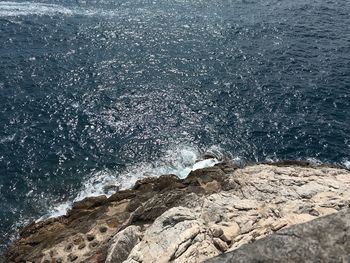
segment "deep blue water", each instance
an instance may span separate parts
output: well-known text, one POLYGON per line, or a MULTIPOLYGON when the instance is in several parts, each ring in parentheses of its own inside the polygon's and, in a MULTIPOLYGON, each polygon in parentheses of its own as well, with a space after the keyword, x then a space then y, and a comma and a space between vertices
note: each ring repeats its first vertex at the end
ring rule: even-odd
POLYGON ((318 161, 349 165, 350 153, 350 2, 346 0, 150 0, 61 1, 52 0, 44 2, 0 2, 0 246, 4 247, 24 223, 49 213, 53 208, 70 201, 79 196, 101 193, 101 185, 114 183, 124 187, 140 176, 156 175, 170 168, 176 171, 191 166, 196 158, 205 151, 214 151, 244 161, 260 161, 274 159, 313 159, 318 161))

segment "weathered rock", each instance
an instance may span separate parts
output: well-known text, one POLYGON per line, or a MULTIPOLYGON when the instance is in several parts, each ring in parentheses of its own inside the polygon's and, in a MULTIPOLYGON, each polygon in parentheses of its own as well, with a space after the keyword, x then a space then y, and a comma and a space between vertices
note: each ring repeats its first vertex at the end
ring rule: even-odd
POLYGON ((208 263, 233 263, 240 262, 244 263, 255 262, 349 262, 350 258, 350 208, 340 212, 310 221, 306 223, 293 226, 259 240, 251 244, 247 244, 231 252, 227 253, 206 261, 208 263))
POLYGON ((107 197, 105 196, 99 196, 95 197, 89 197, 82 200, 74 203, 73 205, 73 209, 88 209, 96 207, 101 205, 107 201, 107 197))
POLYGON ((202 223, 196 220, 196 215, 190 209, 182 207, 177 207, 170 209, 157 218, 154 222, 145 232, 142 241, 131 251, 127 261, 125 262, 131 262, 135 261, 142 262, 169 262, 170 260, 174 260, 182 253, 176 252, 179 250, 183 253, 185 250, 182 245, 194 239, 201 231, 202 223))
POLYGON ((76 261, 78 258, 78 256, 74 254, 69 254, 68 257, 69 261, 72 262, 76 261))
POLYGON ((73 262, 77 263, 88 262, 139 262, 199 262, 218 255, 224 251, 234 251, 246 243, 258 242, 269 234, 278 233, 293 225, 303 223, 325 215, 332 214, 350 205, 350 172, 339 168, 323 166, 318 167, 310 163, 287 162, 276 164, 252 165, 242 168, 226 163, 222 163, 209 168, 192 171, 186 179, 180 179, 173 175, 167 175, 156 178, 148 178, 138 181, 132 189, 119 191, 108 198, 103 196, 84 199, 74 205, 72 210, 65 216, 30 224, 21 231, 20 237, 8 250, 4 258, 6 262, 73 262))
POLYGON ((108 250, 108 255, 106 261, 106 263, 120 263, 127 259, 127 256, 128 258, 130 252, 140 240, 141 236, 141 228, 138 226, 133 226, 133 225, 128 227, 116 234, 113 238, 111 242, 111 245, 108 250))
POLYGON ((216 225, 212 227, 211 226, 210 231, 213 237, 220 237, 223 233, 222 227, 221 229, 220 227, 216 225))
POLYGON ((138 180, 133 188, 134 190, 147 191, 151 191, 149 190, 156 191, 161 191, 179 188, 183 188, 186 187, 182 184, 180 179, 175 175, 169 174, 171 175, 163 175, 158 178, 149 177, 141 180, 138 180))
POLYGON ((222 252, 225 252, 228 248, 228 247, 227 243, 222 240, 218 238, 213 238, 213 243, 217 249, 218 249, 222 252))
POLYGON ((222 226, 221 229, 223 230, 223 234, 219 237, 224 241, 230 243, 234 240, 233 239, 237 237, 240 233, 240 228, 238 224, 236 222, 232 221, 228 226, 222 226))

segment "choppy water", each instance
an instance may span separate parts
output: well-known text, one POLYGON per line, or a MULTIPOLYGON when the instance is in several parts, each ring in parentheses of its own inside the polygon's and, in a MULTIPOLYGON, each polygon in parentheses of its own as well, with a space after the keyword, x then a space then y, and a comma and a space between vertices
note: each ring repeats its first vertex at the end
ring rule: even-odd
MULTIPOLYGON (((113 183, 120 187, 127 187, 140 177, 171 173, 185 176, 203 152, 208 151, 240 160, 307 159, 350 165, 350 2, 346 0, 153 0, 57 1, 52 0, 43 2, 0 2, 0 243, 3 248, 16 233, 16 229, 29 220, 66 208, 73 199, 105 192, 104 186, 113 183)), ((214 163, 200 163, 204 166, 214 163)))

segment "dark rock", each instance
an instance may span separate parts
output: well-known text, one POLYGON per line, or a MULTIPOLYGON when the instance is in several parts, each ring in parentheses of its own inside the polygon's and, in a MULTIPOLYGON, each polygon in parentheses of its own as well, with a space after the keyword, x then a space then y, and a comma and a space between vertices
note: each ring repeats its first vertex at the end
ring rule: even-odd
POLYGON ((215 165, 215 167, 217 167, 223 170, 223 171, 227 170, 229 171, 233 171, 241 167, 239 166, 238 165, 231 162, 221 162, 215 165))
POLYGON ((303 224, 293 226, 280 231, 250 244, 246 244, 234 251, 227 253, 206 261, 208 263, 219 263, 240 262, 244 263, 255 262, 349 262, 350 258, 350 208, 337 213, 322 217, 303 224))
POLYGON ((190 174, 183 181, 184 184, 199 185, 203 184, 216 180, 221 183, 226 177, 226 175, 219 167, 215 166, 214 167, 210 167, 196 170, 190 172, 190 174))
POLYGON ((29 236, 37 232, 42 228, 46 227, 57 222, 61 222, 65 220, 60 220, 65 217, 63 215, 62 217, 52 218, 50 218, 44 221, 35 222, 35 221, 32 222, 23 228, 20 232, 20 236, 24 238, 29 236))
POLYGON ((77 236, 79 237, 74 238, 73 243, 76 245, 78 245, 82 243, 83 241, 84 243, 84 240, 82 236, 77 236))
POLYGON ((107 185, 103 187, 104 194, 105 192, 106 194, 110 192, 117 192, 119 190, 119 186, 115 185, 107 185))
POLYGON ((142 206, 142 203, 139 198, 133 198, 132 201, 131 199, 127 208, 128 213, 129 212, 133 212, 134 211, 141 206, 142 206))
POLYGON ((213 238, 213 242, 216 248, 222 252, 226 251, 228 248, 228 247, 227 243, 226 243, 220 239, 218 238, 213 238))
POLYGON ((181 183, 181 180, 175 175, 171 174, 169 175, 163 175, 157 178, 155 177, 151 177, 145 178, 141 180, 138 180, 133 188, 134 190, 145 191, 158 191, 174 189, 178 188, 182 188, 186 187, 181 183))
POLYGON ((91 225, 98 219, 108 210, 108 206, 104 204, 101 204, 103 205, 94 208, 86 209, 88 210, 82 209, 73 209, 69 211, 67 220, 68 224, 67 224, 70 228, 74 228, 76 230, 81 233, 86 233, 91 229, 91 225))
POLYGON ((93 235, 89 235, 91 234, 87 235, 87 239, 89 242, 94 240, 95 238, 95 236, 93 235))
POLYGON ((129 199, 134 197, 136 196, 136 192, 132 190, 122 190, 124 191, 120 191, 112 195, 108 198, 109 201, 114 202, 118 202, 125 199, 129 199))
POLYGON ((81 243, 78 247, 79 251, 80 250, 86 247, 86 244, 85 243, 81 243))
POLYGON ((198 185, 190 185, 186 188, 186 192, 189 193, 193 193, 197 195, 201 195, 205 194, 205 189, 202 187, 198 185))
POLYGON ((97 247, 99 244, 99 242, 95 241, 92 242, 88 245, 92 248, 97 247))
POLYGON ((105 226, 100 226, 99 229, 100 233, 104 233, 107 232, 108 228, 105 226))
POLYGON ((70 262, 74 262, 77 258, 78 260, 78 256, 74 254, 70 254, 69 253, 68 258, 70 261, 70 262))
POLYGON ((154 196, 137 209, 136 209, 134 213, 131 222, 144 221, 146 222, 155 220, 158 217, 167 210, 177 205, 181 202, 182 197, 184 196, 184 192, 180 190, 173 190, 171 191, 162 193, 154 196))
POLYGON ((101 196, 93 197, 89 197, 82 200, 74 203, 72 209, 90 209, 101 205, 107 202, 107 197, 103 195, 101 196))
POLYGON ((65 251, 71 251, 73 246, 71 245, 73 244, 69 244, 65 247, 65 251))
POLYGON ((210 229, 210 230, 213 237, 219 237, 223 234, 223 230, 217 226, 215 226, 210 229))
POLYGON ((226 178, 222 184, 222 190, 227 191, 234 189, 239 189, 241 186, 241 184, 239 180, 238 179, 230 178, 226 178))
MULTIPOLYGON (((299 168, 290 163, 292 169, 259 165, 234 172, 238 168, 231 163, 221 163, 213 167, 192 171, 188 177, 182 180, 173 175, 165 175, 158 178, 149 178, 138 181, 133 189, 120 191, 107 198, 103 196, 87 198, 74 204, 66 216, 34 222, 23 229, 20 238, 11 245, 3 258, 5 263, 18 262, 41 262, 47 259, 53 261, 56 254, 50 253, 71 243, 73 247, 65 251, 60 250, 59 256, 64 262, 69 261, 68 254, 75 253, 79 258, 74 262, 105 262, 108 250, 115 235, 130 226, 140 227, 141 232, 136 241, 143 242, 145 231, 157 225, 153 221, 160 218, 169 208, 189 208, 189 215, 196 215, 200 220, 185 220, 187 227, 192 230, 190 237, 175 231, 174 238, 181 234, 183 239, 174 253, 178 256, 188 249, 188 256, 197 253, 208 258, 216 255, 221 251, 231 250, 235 246, 244 249, 242 245, 257 239, 256 244, 261 241, 257 238, 287 226, 287 221, 281 220, 260 230, 256 220, 281 217, 279 213, 273 212, 286 201, 298 200, 301 204, 291 218, 293 223, 304 222, 316 216, 334 212, 341 207, 349 205, 347 194, 348 172, 334 171, 326 169, 310 168, 308 164, 294 164, 308 167, 299 168), (320 183, 310 186, 313 199, 302 199, 294 192, 306 189, 298 189, 304 185, 297 185, 301 178, 316 180, 320 183), (328 185, 330 181, 335 183, 325 189, 332 194, 322 195, 314 185, 328 185), (218 233, 213 234, 207 229, 217 222, 223 230, 224 234, 218 233), (234 231, 229 235, 227 228, 231 225, 233 218, 237 222, 239 231, 234 231), (261 169, 265 169, 271 176, 265 177, 265 173, 259 178, 254 175, 260 174, 261 169), (261 205, 266 205, 262 211, 264 218, 260 218, 257 209, 261 205), (285 172, 289 173, 286 181, 280 180, 285 172), (203 233, 198 233, 197 224, 203 228, 203 233), (313 174, 317 175, 314 179, 309 176, 313 174), (272 210, 269 205, 278 207, 272 210), (206 224, 201 225, 202 220, 205 220, 206 224), (304 170, 308 176, 304 178, 304 170), (277 190, 279 194, 276 200, 277 190)), ((266 248, 261 245, 267 252, 265 261, 304 261, 302 256, 311 257, 318 253, 323 261, 327 253, 332 256, 337 251, 340 256, 349 251, 348 246, 342 250, 337 249, 347 243, 350 237, 344 236, 335 242, 331 241, 339 235, 335 230, 344 229, 341 225, 328 222, 330 229, 315 231, 328 236, 329 240, 324 237, 317 240, 310 231, 304 241, 297 238, 303 234, 279 236, 276 242, 266 248), (315 244, 315 251, 307 252, 299 251, 306 241, 315 244), (298 256, 289 259, 284 249, 289 249, 298 256), (294 246, 288 238, 295 238, 294 243, 300 243, 300 246, 294 246), (269 254, 272 250, 280 252, 279 256, 269 254), (325 253, 319 249, 325 244, 325 253), (327 247, 334 244, 333 251, 327 247)), ((167 231, 182 225, 175 220, 165 220, 167 231)), ((126 243, 126 249, 123 255, 123 261, 136 242, 126 243)), ((259 253, 253 249, 254 253, 246 255, 248 259, 259 253)), ((119 244, 114 251, 121 256, 119 244)), ((288 217, 294 206, 286 209, 288 217)), ((329 261, 337 262, 339 258, 333 257, 329 261)), ((146 253, 138 255, 135 251, 135 256, 142 258, 146 253)), ((261 250, 257 261, 261 261, 260 254, 264 254, 261 250)), ((159 244, 161 244, 165 238, 161 238, 159 244)))
POLYGON ((204 160, 208 159, 212 159, 216 158, 215 154, 211 153, 206 153, 202 155, 202 159, 204 160))

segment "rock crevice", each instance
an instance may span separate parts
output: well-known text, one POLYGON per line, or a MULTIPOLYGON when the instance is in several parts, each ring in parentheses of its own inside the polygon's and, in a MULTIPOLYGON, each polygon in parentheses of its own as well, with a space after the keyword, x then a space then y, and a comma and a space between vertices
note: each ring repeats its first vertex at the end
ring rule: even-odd
POLYGON ((263 238, 276 232, 281 239, 283 235, 293 235, 304 237, 298 232, 288 232, 289 227, 299 224, 346 209, 350 203, 350 172, 336 167, 320 166, 315 167, 308 163, 280 163, 274 164, 258 164, 240 168, 224 162, 213 167, 193 171, 184 179, 180 179, 173 175, 165 175, 158 178, 148 178, 138 181, 132 189, 120 191, 108 198, 104 196, 87 198, 75 204, 66 216, 59 217, 28 225, 22 231, 19 238, 8 250, 5 256, 5 262, 56 262, 131 262, 201 262, 225 252, 230 254, 247 244, 256 243, 263 238))

